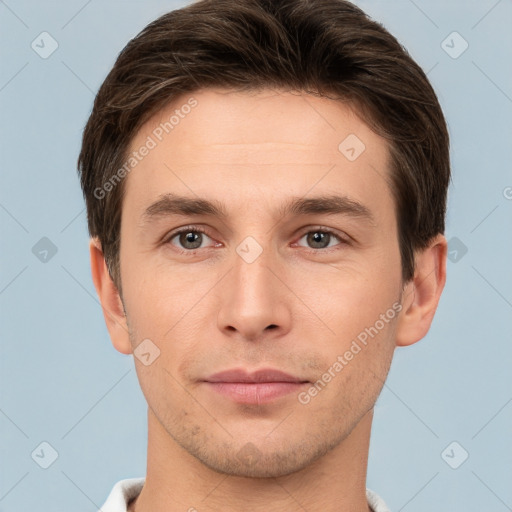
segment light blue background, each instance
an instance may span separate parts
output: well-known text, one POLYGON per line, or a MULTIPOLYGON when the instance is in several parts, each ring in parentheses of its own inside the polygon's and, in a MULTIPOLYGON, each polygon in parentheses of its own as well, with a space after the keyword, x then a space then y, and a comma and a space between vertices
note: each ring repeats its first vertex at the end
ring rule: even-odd
MULTIPOLYGON (((97 510, 117 480, 146 474, 146 405, 136 378, 132 356, 121 355, 112 348, 90 276, 85 210, 75 169, 82 129, 91 110, 94 95, 123 46, 150 21, 185 2, 97 0, 0 1, 0 38, 1 178, 0 197, 1 247, 0 294, 1 319, 0 378, 0 512, 97 510), (30 454, 44 440, 58 451, 58 459, 46 471, 35 463, 30 454), (47 60, 32 51, 31 42, 43 31, 48 31, 60 46, 47 60), (31 249, 42 237, 48 237, 59 250, 46 264, 36 258, 31 249)), ((383 497, 393 512, 512 511, 512 443, 511 328, 512 306, 512 201, 505 198, 506 187, 512 187, 512 28, 512 4, 507 0, 495 1, 360 0, 356 3, 392 31, 427 72, 436 90, 448 120, 452 145, 453 184, 450 188, 446 238, 458 237, 469 251, 455 263, 448 261, 448 280, 432 329, 425 339, 411 347, 397 349, 389 377, 376 406, 367 484, 383 497), (440 43, 455 30, 470 44, 458 59, 450 58, 440 43), (450 468, 440 454, 454 440, 470 454, 458 469, 450 468)), ((461 448, 455 448, 452 459, 460 458, 461 448)))

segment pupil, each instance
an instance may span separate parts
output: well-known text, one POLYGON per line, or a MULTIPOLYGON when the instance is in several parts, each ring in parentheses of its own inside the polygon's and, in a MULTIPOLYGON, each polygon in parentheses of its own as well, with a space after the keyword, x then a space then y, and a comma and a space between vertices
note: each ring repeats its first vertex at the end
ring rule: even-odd
POLYGON ((184 239, 184 240, 181 241, 184 246, 191 249, 195 249, 201 246, 200 234, 192 232, 188 232, 182 235, 184 239), (186 245, 188 244, 192 244, 192 247, 186 245))
POLYGON ((318 244, 323 247, 322 242, 325 242, 325 239, 327 239, 329 235, 326 233, 318 232, 314 232, 311 236, 311 241, 313 245, 318 244))

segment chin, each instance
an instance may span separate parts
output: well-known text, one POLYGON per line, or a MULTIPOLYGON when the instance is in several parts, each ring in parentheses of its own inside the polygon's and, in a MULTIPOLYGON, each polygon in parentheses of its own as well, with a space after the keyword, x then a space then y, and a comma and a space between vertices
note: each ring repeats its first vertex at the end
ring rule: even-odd
POLYGON ((224 445, 221 450, 210 452, 203 449, 198 453, 193 453, 189 450, 197 459, 207 467, 216 472, 236 477, 255 478, 273 478, 285 476, 299 471, 310 465, 317 459, 326 454, 333 447, 326 444, 319 446, 304 445, 281 447, 277 450, 269 445, 266 449, 251 442, 247 442, 238 449, 232 445, 224 445))

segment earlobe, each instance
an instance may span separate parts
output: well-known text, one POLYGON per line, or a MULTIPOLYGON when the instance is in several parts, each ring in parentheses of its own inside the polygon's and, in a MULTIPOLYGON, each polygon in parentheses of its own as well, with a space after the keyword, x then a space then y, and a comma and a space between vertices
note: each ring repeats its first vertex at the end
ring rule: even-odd
POLYGON ((117 350, 124 354, 131 354, 132 350, 126 318, 122 302, 118 290, 111 277, 108 270, 101 247, 100 241, 96 238, 91 238, 89 245, 90 253, 90 262, 93 282, 101 304, 106 324, 112 343, 117 350))
POLYGON ((417 253, 415 260, 415 273, 413 278, 404 288, 402 299, 403 308, 398 321, 396 339, 396 346, 408 346, 422 339, 427 333, 430 327, 440 299, 446 280, 446 267, 447 245, 446 238, 442 235, 437 235, 426 249, 417 253))

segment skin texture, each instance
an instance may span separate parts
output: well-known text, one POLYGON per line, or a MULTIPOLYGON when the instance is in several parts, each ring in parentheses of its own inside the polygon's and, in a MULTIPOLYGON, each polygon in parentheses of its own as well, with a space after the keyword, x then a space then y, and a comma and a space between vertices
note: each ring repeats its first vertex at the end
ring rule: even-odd
POLYGON ((148 404, 148 461, 145 487, 130 509, 138 512, 209 511, 334 511, 366 512, 365 482, 373 409, 388 372, 395 347, 413 344, 427 334, 446 280, 446 239, 440 234, 425 251, 417 254, 415 279, 403 284, 393 196, 386 181, 389 175, 387 143, 368 128, 345 103, 302 93, 266 90, 252 93, 213 89, 182 96, 152 118, 137 132, 130 149, 140 148, 159 125, 192 96, 198 103, 127 175, 121 226, 121 263, 122 301, 107 271, 98 240, 90 242, 92 273, 114 348, 128 355, 146 338, 159 348, 160 356, 147 366, 134 356, 138 378, 148 404), (251 371, 271 366, 311 382, 307 389, 331 368, 330 381, 305 404, 293 393, 262 404, 239 404, 214 392, 201 380, 222 369, 241 368, 251 371), (329 194, 343 195, 366 207, 373 219, 345 214, 282 215, 278 209, 291 198, 309 198, 329 194), (224 219, 208 215, 165 215, 145 220, 142 213, 165 193, 222 202, 227 215, 224 219), (402 311, 388 321, 339 372, 331 369, 359 334, 371 326, 394 305, 402 311), (171 238, 174 229, 191 225, 206 230, 199 248, 192 252, 184 235, 171 238), (337 147, 351 133, 365 144, 365 150, 352 162, 337 147), (249 264, 236 249, 250 235, 263 251, 249 264), (327 229, 336 233, 315 246, 314 233, 327 229))

